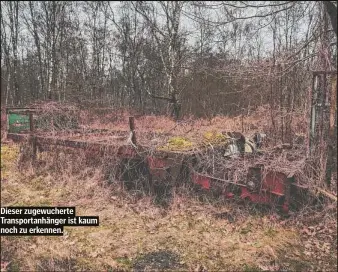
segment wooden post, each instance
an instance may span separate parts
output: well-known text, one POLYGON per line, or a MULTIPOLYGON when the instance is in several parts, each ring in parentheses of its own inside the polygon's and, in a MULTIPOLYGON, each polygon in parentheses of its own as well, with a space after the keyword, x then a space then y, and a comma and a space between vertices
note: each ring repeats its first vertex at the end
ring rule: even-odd
POLYGON ((7 129, 7 133, 10 133, 10 129, 9 120, 10 112, 6 107, 6 111, 7 125, 6 123, 7 129))
POLYGON ((36 138, 37 137, 33 136, 32 143, 32 153, 33 151, 32 156, 33 163, 36 159, 37 155, 37 149, 36 138))
POLYGON ((36 160, 37 150, 37 141, 35 136, 31 135, 30 135, 28 139, 28 143, 31 147, 31 151, 32 153, 30 155, 33 162, 36 160))
POLYGON ((330 101, 330 109, 329 132, 327 156, 326 167, 326 183, 329 187, 331 184, 332 174, 332 170, 335 169, 333 162, 334 162, 334 147, 336 147, 337 143, 335 139, 335 128, 336 122, 337 100, 336 102, 337 94, 337 76, 335 75, 332 80, 331 92, 330 101))
POLYGON ((335 74, 332 80, 331 92, 330 103, 330 133, 329 131, 330 138, 331 140, 334 136, 334 131, 336 123, 335 117, 336 119, 337 105, 337 100, 336 102, 337 96, 337 77, 335 74))
POLYGON ((131 116, 129 118, 129 124, 130 130, 132 134, 131 136, 131 140, 132 144, 136 145, 137 144, 136 140, 135 127, 134 117, 132 116, 131 116))
POLYGON ((33 118, 33 113, 29 113, 29 118, 30 132, 33 132, 34 131, 33 118))

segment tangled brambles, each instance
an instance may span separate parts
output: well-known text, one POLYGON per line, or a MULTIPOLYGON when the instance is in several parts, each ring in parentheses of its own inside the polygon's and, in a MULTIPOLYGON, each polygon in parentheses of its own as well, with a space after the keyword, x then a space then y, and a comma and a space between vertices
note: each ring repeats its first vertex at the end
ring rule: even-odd
POLYGON ((76 106, 68 104, 62 104, 55 102, 47 102, 49 103, 44 103, 40 105, 34 105, 39 109, 39 114, 35 121, 36 128, 44 131, 57 130, 64 130, 75 129, 79 128, 79 124, 80 110, 76 106))

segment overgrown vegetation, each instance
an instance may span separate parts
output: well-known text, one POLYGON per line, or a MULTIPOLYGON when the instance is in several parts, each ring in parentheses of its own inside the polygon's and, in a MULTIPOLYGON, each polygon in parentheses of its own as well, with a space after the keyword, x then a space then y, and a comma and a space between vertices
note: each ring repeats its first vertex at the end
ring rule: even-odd
POLYGON ((252 210, 251 212, 239 204, 207 198, 202 202, 185 186, 174 189, 168 208, 155 205, 153 197, 125 191, 117 181, 108 186, 102 174, 102 169, 90 166, 90 161, 86 162, 84 154, 77 153, 75 157, 66 152, 54 151, 63 156, 62 163, 55 164, 59 157, 50 152, 40 157, 33 171, 30 164, 24 165, 25 171, 17 172, 16 155, 17 145, 6 145, 1 148, 2 169, 18 174, 8 176, 7 180, 2 180, 1 206, 37 206, 41 205, 62 206, 76 206, 78 215, 100 215, 100 227, 66 227, 66 234, 62 237, 2 237, 1 242, 2 263, 8 263, 7 271, 84 271, 114 271, 115 269, 143 271, 148 269, 189 270, 215 270, 240 271, 267 270, 271 271, 284 270, 332 270, 336 265, 336 223, 334 213, 324 211, 314 213, 306 209, 288 218, 284 218, 270 210, 266 211, 252 210), (321 220, 320 224, 315 223, 317 218, 321 220))
MULTIPOLYGON (((1 271, 139 271, 164 270, 214 271, 218 270, 241 271, 328 271, 337 269, 336 217, 337 187, 337 3, 332 1, 211 1, 96 1, 1 1, 1 206, 76 206, 78 214, 100 216, 100 226, 95 228, 67 228, 64 237, 4 237, 1 241, 1 271), (275 204, 268 209, 244 204, 236 198, 231 202, 226 198, 232 194, 226 191, 229 182, 262 192, 258 179, 252 175, 248 181, 249 167, 261 167, 264 178, 269 171, 281 173, 301 186, 302 195, 293 196, 291 211, 287 217, 277 212, 275 204), (28 141, 17 146, 7 139, 7 109, 14 106, 35 108, 34 113, 25 117, 28 141), (220 181, 207 193, 192 186, 192 175, 187 174, 192 164, 194 173, 212 176, 220 181), (247 140, 267 135, 257 151, 247 140), (36 136, 43 137, 49 144, 37 144, 36 136), (27 126, 33 116, 34 126, 27 126), (74 145, 80 145, 82 149, 73 150, 74 145), (175 163, 167 168, 169 159, 175 163), (68 146, 53 145, 57 142, 68 146)), ((12 118, 13 131, 20 131, 19 119, 12 118)), ((288 193, 273 192, 284 202, 288 193)), ((209 186, 201 177, 200 183, 209 186)))

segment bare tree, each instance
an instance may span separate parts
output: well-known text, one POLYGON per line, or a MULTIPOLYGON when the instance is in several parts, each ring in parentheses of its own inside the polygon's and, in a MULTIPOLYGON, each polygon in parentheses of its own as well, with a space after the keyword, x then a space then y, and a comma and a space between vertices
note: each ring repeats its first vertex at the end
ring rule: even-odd
MULTIPOLYGON (((308 70, 315 66, 321 42, 320 2, 293 1, 237 2, 222 1, 215 3, 203 1, 184 2, 166 1, 142 2, 123 2, 118 3, 86 1, 82 2, 46 1, 10 2, 4 0, 1 4, 1 56, 2 96, 4 103, 16 105, 40 99, 50 98, 61 101, 95 102, 96 106, 104 104, 137 109, 143 112, 163 113, 166 105, 170 107, 171 115, 177 118, 183 114, 195 114, 200 116, 244 113, 243 109, 253 108, 270 102, 278 117, 274 118, 275 126, 286 142, 291 132, 289 127, 294 109, 301 107, 304 111, 307 103, 302 103, 307 95, 305 87, 308 82, 308 70)), ((334 53, 332 31, 328 29, 328 44, 334 53)), ((335 4, 329 1, 327 12, 334 10, 335 4)))
POLYGON ((135 3, 134 5, 137 11, 141 14, 148 24, 157 44, 159 50, 165 73, 167 77, 167 96, 161 96, 155 95, 150 92, 148 92, 150 96, 160 99, 167 100, 172 106, 172 115, 178 120, 180 113, 181 105, 179 101, 179 89, 177 85, 179 72, 180 72, 182 57, 180 53, 181 49, 181 42, 182 40, 179 32, 181 20, 181 14, 184 2, 170 1, 158 1, 158 3, 165 15, 165 26, 162 30, 157 21, 154 4, 147 4, 140 2, 135 3))

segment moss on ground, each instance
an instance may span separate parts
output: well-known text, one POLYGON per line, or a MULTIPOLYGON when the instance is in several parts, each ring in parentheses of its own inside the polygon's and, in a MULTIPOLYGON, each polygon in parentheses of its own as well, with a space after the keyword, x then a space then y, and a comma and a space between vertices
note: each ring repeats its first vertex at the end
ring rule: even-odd
POLYGON ((184 151, 192 149, 194 145, 194 143, 188 139, 183 137, 173 137, 168 140, 167 144, 159 148, 159 150, 163 150, 178 151, 184 151))
POLYGON ((209 131, 205 133, 204 132, 203 139, 205 144, 209 144, 216 145, 225 144, 228 142, 229 138, 228 136, 222 134, 222 133, 215 131, 209 131))

